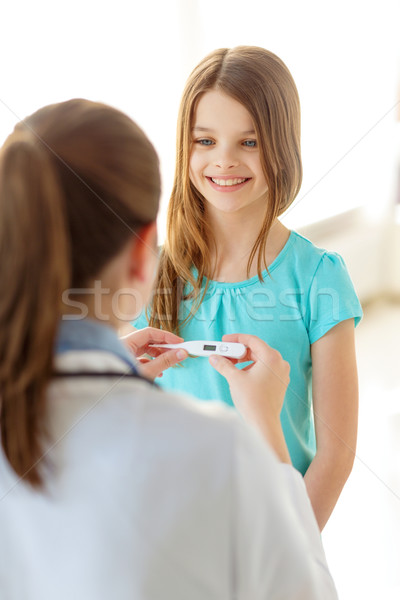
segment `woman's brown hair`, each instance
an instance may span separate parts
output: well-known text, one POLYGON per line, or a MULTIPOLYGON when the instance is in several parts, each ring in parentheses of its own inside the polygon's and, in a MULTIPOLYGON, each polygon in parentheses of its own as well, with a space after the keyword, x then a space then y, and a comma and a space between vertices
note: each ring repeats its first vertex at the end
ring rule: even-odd
POLYGON ((200 97, 207 91, 216 89, 228 95, 242 104, 252 116, 260 150, 260 157, 268 188, 265 217, 251 252, 247 267, 248 275, 253 261, 256 256, 258 277, 262 282, 262 269, 267 267, 264 258, 268 233, 275 219, 285 211, 295 198, 301 186, 302 172, 300 149, 300 104, 297 90, 291 74, 283 62, 274 54, 260 47, 241 46, 231 49, 219 49, 206 56, 190 75, 183 93, 178 119, 175 179, 168 209, 166 241, 161 253, 156 289, 149 310, 150 325, 178 333, 183 323, 179 323, 179 309, 184 296, 185 285, 189 283, 192 290, 188 297, 195 301, 188 319, 193 316, 206 293, 207 285, 201 293, 203 277, 212 277, 213 271, 210 256, 210 248, 214 243, 205 214, 204 199, 191 182, 189 176, 189 165, 192 146, 192 129, 195 110, 200 97), (192 266, 197 269, 197 277, 193 277, 192 266))
POLYGON ((83 287, 100 273, 103 268, 143 226, 154 221, 157 215, 160 187, 158 160, 154 149, 142 131, 125 115, 113 108, 97 103, 78 99, 42 108, 17 126, 0 151, 0 279, 3 285, 0 300, 0 416, 2 447, 10 464, 17 474, 34 485, 39 485, 42 479, 39 464, 41 458, 46 406, 46 388, 53 372, 53 349, 59 323, 63 313, 62 296, 66 289, 83 287))

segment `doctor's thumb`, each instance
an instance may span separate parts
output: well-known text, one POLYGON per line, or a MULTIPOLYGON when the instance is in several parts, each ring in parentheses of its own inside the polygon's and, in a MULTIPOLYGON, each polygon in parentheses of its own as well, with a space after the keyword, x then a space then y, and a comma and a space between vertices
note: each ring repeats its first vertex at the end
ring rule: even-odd
POLYGON ((217 355, 212 355, 208 358, 210 363, 216 371, 226 378, 228 382, 232 375, 236 374, 237 370, 231 361, 224 357, 217 355))

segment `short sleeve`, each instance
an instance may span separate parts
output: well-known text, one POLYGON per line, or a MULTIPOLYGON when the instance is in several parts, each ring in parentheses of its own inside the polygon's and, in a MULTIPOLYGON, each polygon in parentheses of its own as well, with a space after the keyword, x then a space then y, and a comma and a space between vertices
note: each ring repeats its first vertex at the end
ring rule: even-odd
POLYGON ((132 326, 136 328, 137 329, 141 329, 149 326, 148 320, 146 314, 146 310, 144 309, 140 314, 137 319, 134 320, 130 322, 132 326))
POLYGON ((356 327, 362 317, 362 309, 346 266, 341 256, 335 253, 325 252, 322 256, 314 275, 310 288, 308 304, 306 308, 306 324, 309 336, 310 344, 312 344, 326 334, 329 330, 342 321, 353 318, 356 327))

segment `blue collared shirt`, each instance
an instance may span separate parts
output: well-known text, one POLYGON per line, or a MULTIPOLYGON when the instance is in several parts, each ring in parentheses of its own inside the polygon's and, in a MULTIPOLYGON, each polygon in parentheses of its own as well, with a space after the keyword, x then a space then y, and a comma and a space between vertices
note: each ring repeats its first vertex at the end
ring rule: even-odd
POLYGON ((133 357, 120 340, 116 332, 111 326, 89 318, 77 320, 61 320, 55 346, 55 354, 61 354, 73 350, 92 350, 108 352, 117 356, 130 366, 133 371, 137 374, 137 368, 133 357))

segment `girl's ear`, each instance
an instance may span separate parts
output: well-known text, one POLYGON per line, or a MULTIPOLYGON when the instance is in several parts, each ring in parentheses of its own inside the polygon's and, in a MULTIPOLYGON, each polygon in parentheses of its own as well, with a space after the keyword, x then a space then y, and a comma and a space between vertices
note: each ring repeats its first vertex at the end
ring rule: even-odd
POLYGON ((152 222, 139 230, 135 235, 131 248, 131 276, 143 282, 149 277, 149 273, 153 276, 154 270, 154 264, 158 261, 157 242, 157 226, 156 222, 152 222))

